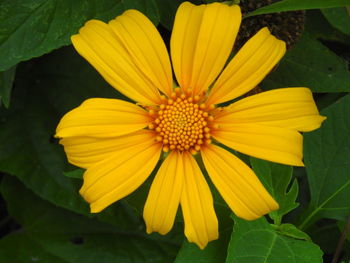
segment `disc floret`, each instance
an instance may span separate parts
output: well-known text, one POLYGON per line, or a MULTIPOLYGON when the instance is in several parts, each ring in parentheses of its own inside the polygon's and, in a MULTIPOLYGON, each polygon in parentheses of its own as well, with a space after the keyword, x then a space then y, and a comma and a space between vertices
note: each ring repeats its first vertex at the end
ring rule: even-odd
POLYGON ((191 91, 184 93, 179 89, 175 89, 170 98, 163 98, 163 103, 156 108, 148 110, 154 121, 148 127, 156 132, 156 140, 163 143, 163 151, 168 152, 169 150, 188 151, 194 154, 199 151, 204 146, 211 143, 211 132, 213 128, 213 122, 214 118, 211 112, 214 108, 213 105, 206 105, 204 96, 192 95, 191 91))

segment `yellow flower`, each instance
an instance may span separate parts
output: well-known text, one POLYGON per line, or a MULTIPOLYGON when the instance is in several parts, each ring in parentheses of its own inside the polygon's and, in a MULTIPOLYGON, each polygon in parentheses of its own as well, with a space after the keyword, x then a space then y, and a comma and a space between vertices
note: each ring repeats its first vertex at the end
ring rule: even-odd
POLYGON ((225 107, 217 107, 218 104, 232 100, 256 87, 259 83, 279 61, 285 52, 285 43, 271 35, 267 28, 262 29, 248 41, 223 70, 225 64, 231 52, 241 21, 240 6, 217 3, 197 6, 186 2, 179 7, 176 16, 170 45, 173 68, 179 87, 173 88, 172 69, 166 47, 155 27, 144 15, 135 10, 129 10, 107 24, 96 20, 88 21, 72 39, 74 47, 116 89, 133 100, 136 104, 117 99, 96 98, 87 100, 80 106, 66 114, 59 123, 56 136, 60 138, 70 163, 86 169, 81 194, 90 205, 92 214, 98 212, 137 189, 153 171, 163 151, 167 155, 156 174, 150 189, 143 213, 148 233, 155 232, 166 234, 172 227, 180 203, 184 220, 186 237, 203 249, 210 240, 218 239, 218 223, 210 190, 194 156, 201 157, 211 180, 234 213, 241 218, 253 220, 273 210, 278 209, 278 205, 264 188, 252 170, 243 162, 217 143, 221 143, 235 150, 255 157, 289 165, 302 166, 302 136, 299 131, 310 131, 319 127, 324 119, 318 112, 309 88, 287 88, 274 90, 244 98, 225 107))

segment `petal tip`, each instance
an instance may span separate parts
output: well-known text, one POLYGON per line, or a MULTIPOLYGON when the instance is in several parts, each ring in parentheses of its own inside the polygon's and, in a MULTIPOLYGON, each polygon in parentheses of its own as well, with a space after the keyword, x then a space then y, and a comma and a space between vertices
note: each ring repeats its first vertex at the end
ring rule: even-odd
POLYGON ((204 250, 207 244, 208 243, 204 244, 197 244, 198 247, 202 250, 204 250))
POLYGON ((90 213, 98 213, 100 212, 105 208, 103 207, 95 205, 95 203, 91 203, 90 206, 90 213))
POLYGON ((72 43, 76 41, 76 40, 79 36, 79 34, 75 34, 70 37, 72 43))
POLYGON ((199 241, 190 240, 188 241, 194 243, 202 250, 204 250, 209 242, 212 241, 217 240, 219 238, 219 234, 217 233, 213 236, 209 237, 209 239, 204 241, 203 240, 201 241, 197 240, 199 241))
POLYGON ((237 4, 231 4, 233 5, 229 6, 231 10, 231 12, 236 12, 239 17, 239 20, 242 20, 242 12, 240 6, 237 4))
POLYGON ((154 232, 152 228, 148 226, 146 228, 146 233, 149 234, 153 233, 154 232))
POLYGON ((274 211, 278 210, 280 207, 276 200, 275 201, 272 197, 268 205, 269 209, 266 213, 267 214, 274 211))
POLYGON ((297 163, 293 166, 304 167, 305 167, 305 166, 304 162, 300 160, 301 161, 297 163))
POLYGON ((186 6, 192 7, 197 6, 187 1, 186 1, 182 3, 181 3, 178 8, 178 9, 182 8, 186 6))
POLYGON ((205 249, 207 245, 210 240, 204 241, 197 240, 191 239, 187 237, 188 241, 188 242, 196 244, 198 247, 199 248, 202 250, 204 250, 205 249))
POLYGON ((263 29, 262 27, 258 33, 262 34, 271 35, 271 32, 268 27, 263 27, 263 29))
POLYGON ((132 17, 141 15, 144 16, 144 14, 138 10, 136 9, 128 9, 130 10, 126 10, 122 15, 132 16, 132 17))
POLYGON ((84 194, 85 192, 85 188, 87 187, 84 187, 84 185, 80 188, 79 193, 85 200, 84 194))

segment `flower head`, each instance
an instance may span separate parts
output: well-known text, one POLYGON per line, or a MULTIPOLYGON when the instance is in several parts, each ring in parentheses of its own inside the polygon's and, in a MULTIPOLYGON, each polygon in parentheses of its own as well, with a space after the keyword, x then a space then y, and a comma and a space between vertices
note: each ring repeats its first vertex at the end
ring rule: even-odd
POLYGON ((218 223, 210 190, 195 157, 201 157, 211 180, 234 213, 241 218, 252 220, 279 208, 278 204, 265 189, 254 173, 246 164, 218 144, 221 143, 237 151, 260 158, 289 165, 302 166, 302 136, 299 131, 310 131, 318 128, 324 119, 318 112, 309 89, 305 88, 288 88, 273 90, 244 98, 225 107, 219 107, 221 103, 233 100, 254 88, 278 62, 285 53, 285 43, 272 36, 267 28, 262 29, 248 41, 224 69, 225 64, 231 52, 241 21, 240 6, 217 3, 198 6, 185 2, 178 8, 170 44, 172 64, 178 85, 174 89, 171 64, 165 45, 153 24, 142 13, 130 9, 107 24, 96 20, 88 21, 72 39, 74 47, 86 60, 90 62, 113 87, 137 103, 132 103, 117 99, 90 99, 64 116, 57 127, 57 134, 71 163, 86 169, 81 194, 90 205, 92 213, 96 213, 131 193, 143 183, 155 168, 162 154, 166 156, 155 176, 144 207, 143 216, 149 233, 155 231, 165 235, 172 228, 179 204, 183 213, 186 237, 203 249, 209 241, 218 238, 218 223))

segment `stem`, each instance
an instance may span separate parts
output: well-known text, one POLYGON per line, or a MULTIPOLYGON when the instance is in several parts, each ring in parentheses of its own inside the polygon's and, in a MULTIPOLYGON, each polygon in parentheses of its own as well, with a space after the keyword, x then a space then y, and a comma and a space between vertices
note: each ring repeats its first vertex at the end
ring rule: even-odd
POLYGON ((331 263, 335 263, 337 262, 341 251, 342 251, 344 243, 348 234, 350 230, 350 215, 347 220, 347 222, 342 233, 341 237, 339 239, 337 247, 331 263))

